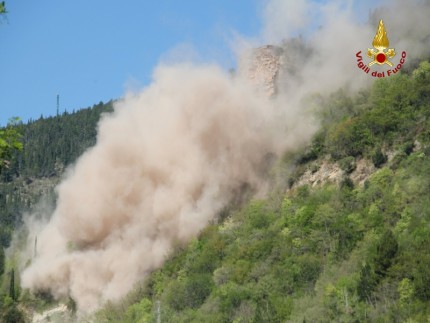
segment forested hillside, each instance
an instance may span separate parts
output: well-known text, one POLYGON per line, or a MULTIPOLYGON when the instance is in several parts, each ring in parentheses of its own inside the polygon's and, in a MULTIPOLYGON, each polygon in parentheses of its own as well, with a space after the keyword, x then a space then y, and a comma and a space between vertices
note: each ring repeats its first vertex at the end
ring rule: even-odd
MULTIPOLYGON (((430 64, 423 61, 415 71, 376 81, 369 90, 352 95, 344 88, 328 98, 316 94, 309 100, 321 120, 321 129, 308 147, 300 151, 285 153, 268 175, 272 180, 272 188, 265 198, 231 203, 212 224, 188 244, 179 246, 161 269, 154 271, 125 298, 116 303, 109 303, 94 315, 93 320, 103 322, 182 322, 427 322, 430 317, 430 195, 430 64), (315 184, 300 184, 305 172, 317 173, 324 161, 342 168, 342 177, 337 183, 328 181, 315 184), (361 183, 354 181, 351 176, 360 161, 372 163, 374 172, 361 183)), ((34 121, 20 127, 24 135, 24 150, 15 155, 10 168, 3 173, 0 189, 2 246, 8 246, 13 227, 19 222, 22 211, 30 209, 41 195, 49 195, 63 169, 95 142, 96 124, 102 112, 111 111, 113 104, 107 103, 75 113, 34 121)), ((2 310, 4 320, 24 320, 26 308, 36 308, 55 303, 48 294, 32 296, 13 285, 10 263, 2 278, 2 310)), ((0 248, 0 270, 5 266, 0 248)), ((67 304, 73 312, 73 299, 67 304)))
POLYGON ((90 108, 82 109, 76 112, 71 113, 65 112, 58 116, 45 118, 42 116, 37 120, 31 120, 26 124, 21 124, 18 128, 22 134, 24 146, 22 152, 17 152, 11 161, 10 167, 2 172, 2 181, 7 182, 19 176, 30 177, 44 177, 56 174, 56 168, 60 165, 64 166, 69 164, 76 160, 86 149, 95 143, 97 129, 96 126, 101 114, 112 111, 112 101, 105 104, 100 103, 90 108))
POLYGON ((0 188, 0 281, 3 281, 3 287, 0 291, 0 307, 3 300, 4 295, 9 293, 8 287, 10 268, 5 269, 4 248, 9 246, 13 231, 20 225, 22 214, 35 209, 36 205, 42 197, 53 204, 55 200, 54 187, 58 183, 65 168, 72 163, 89 147, 94 145, 96 138, 97 124, 102 113, 112 112, 112 101, 105 104, 101 102, 91 108, 84 109, 71 113, 66 112, 58 116, 45 118, 41 117, 37 120, 31 120, 26 124, 20 123, 16 128, 22 135, 23 150, 15 152, 10 161, 8 168, 3 168, 1 173, 0 188))
POLYGON ((242 207, 232 207, 221 214, 218 221, 208 227, 195 239, 186 246, 178 247, 174 255, 126 298, 117 304, 110 303, 95 316, 101 322, 187 322, 427 322, 430 318, 430 163, 430 64, 424 61, 416 70, 410 73, 376 81, 370 90, 351 96, 344 89, 326 99, 316 96, 313 101, 320 109, 323 126, 307 150, 294 154, 288 154, 279 162, 278 169, 296 167, 284 180, 290 190, 279 183, 265 199, 252 200, 242 207), (339 185, 327 182, 315 186, 294 184, 306 170, 317 171, 323 160, 328 159, 343 169, 343 176, 339 185), (374 164, 375 172, 361 185, 352 181, 350 176, 359 160, 367 160, 374 164))
POLYGON ((83 109, 73 113, 64 112, 61 116, 43 118, 43 115, 36 121, 31 120, 26 124, 21 123, 16 129, 22 134, 23 150, 15 152, 10 161, 8 168, 4 168, 1 173, 0 190, 0 242, 3 247, 8 247, 11 231, 14 225, 20 221, 20 215, 31 208, 40 198, 44 194, 52 190, 62 174, 65 167, 72 163, 89 147, 95 144, 98 121, 102 113, 112 112, 112 101, 105 104, 101 102, 91 108, 83 109))

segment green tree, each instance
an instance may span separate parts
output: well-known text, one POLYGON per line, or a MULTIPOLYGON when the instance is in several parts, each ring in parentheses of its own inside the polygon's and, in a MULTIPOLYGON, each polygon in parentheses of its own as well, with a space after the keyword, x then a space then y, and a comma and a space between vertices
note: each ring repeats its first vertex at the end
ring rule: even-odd
POLYGON ((398 244, 396 239, 392 231, 387 229, 383 234, 377 246, 376 251, 377 253, 375 261, 375 273, 380 277, 386 276, 387 271, 392 264, 393 260, 397 253, 398 249, 398 244))
POLYGON ((367 146, 371 145, 373 142, 373 138, 371 133, 368 128, 363 126, 360 118, 354 117, 356 118, 350 118, 336 125, 330 129, 326 138, 326 145, 332 157, 337 160, 346 157, 351 156, 355 157, 361 155, 365 152, 367 146))
POLYGON ((0 4, 0 14, 4 14, 7 13, 6 8, 5 1, 2 1, 0 4))
POLYGON ((5 256, 3 247, 0 244, 0 278, 3 273, 4 271, 5 260, 5 256))
POLYGON ((380 148, 378 148, 372 156, 372 161, 375 166, 376 167, 378 168, 382 166, 387 160, 387 156, 382 152, 380 148))
POLYGON ((429 301, 430 299, 430 257, 429 253, 425 254, 425 251, 421 250, 417 266, 414 271, 414 287, 416 296, 423 301, 429 301))
POLYGON ((9 294, 10 298, 15 301, 16 300, 15 285, 15 275, 13 267, 10 273, 10 279, 9 294))
POLYGON ((357 289, 357 293, 361 301, 371 301, 371 295, 373 291, 377 284, 374 273, 372 269, 369 264, 365 264, 362 268, 360 273, 360 277, 358 283, 357 289))
POLYGON ((143 323, 150 322, 152 317, 151 313, 152 307, 152 303, 149 299, 145 298, 143 298, 140 302, 132 305, 127 309, 125 317, 125 322, 136 323, 143 323))
POLYGON ((192 276, 182 279, 171 282, 170 286, 166 287, 165 297, 166 303, 172 308, 178 311, 183 310, 187 308, 198 308, 205 300, 207 296, 211 293, 212 287, 211 275, 197 274, 193 274, 192 276))
POLYGON ((6 300, 2 310, 0 313, 0 322, 9 323, 24 323, 25 319, 23 314, 16 305, 16 304, 9 299, 7 300, 6 300))
POLYGON ((409 278, 404 278, 398 285, 397 292, 398 290, 400 304, 402 307, 406 307, 410 306, 411 300, 414 294, 414 287, 412 283, 409 278))
POLYGON ((0 130, 0 171, 5 167, 9 167, 11 156, 12 158, 12 153, 16 150, 23 150, 23 145, 21 140, 22 136, 17 126, 21 120, 18 118, 11 119, 6 127, 0 130))

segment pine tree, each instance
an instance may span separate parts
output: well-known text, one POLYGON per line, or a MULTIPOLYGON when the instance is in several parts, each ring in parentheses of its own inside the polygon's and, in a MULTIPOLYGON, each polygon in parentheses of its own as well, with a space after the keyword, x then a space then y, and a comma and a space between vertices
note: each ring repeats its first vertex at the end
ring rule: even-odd
POLYGON ((10 273, 10 280, 9 295, 11 299, 15 301, 16 300, 15 287, 14 270, 13 267, 10 273))
POLYGON ((367 264, 362 267, 360 274, 360 277, 357 288, 357 293, 359 297, 362 301, 370 301, 371 299, 371 294, 377 284, 374 273, 370 265, 368 264, 367 264))
POLYGON ((382 236, 377 246, 377 253, 375 261, 375 273, 381 278, 386 276, 387 271, 392 264, 393 260, 397 253, 398 249, 398 244, 396 239, 394 235, 391 230, 386 230, 382 236))
POLYGON ((5 259, 4 250, 2 246, 0 244, 0 278, 2 274, 3 274, 4 270, 5 259))

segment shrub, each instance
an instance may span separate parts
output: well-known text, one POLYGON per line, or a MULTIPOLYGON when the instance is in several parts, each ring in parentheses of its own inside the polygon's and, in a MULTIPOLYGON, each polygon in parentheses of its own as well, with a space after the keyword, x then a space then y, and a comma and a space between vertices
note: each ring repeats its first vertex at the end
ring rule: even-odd
POLYGON ((205 299, 208 297, 212 290, 213 285, 212 276, 207 274, 193 274, 185 279, 184 281, 177 281, 173 282, 166 294, 168 304, 175 310, 181 310, 187 308, 197 308, 204 303, 205 299))
POLYGON ((414 143, 411 141, 410 141, 406 143, 402 146, 402 150, 406 155, 410 155, 413 151, 414 147, 414 143))
POLYGON ((355 157, 363 154, 366 150, 373 142, 372 135, 368 128, 363 123, 359 118, 350 118, 330 129, 326 139, 326 144, 332 157, 336 160, 349 156, 353 156, 355 157))
POLYGON ((346 176, 345 175, 340 183, 341 190, 342 189, 352 189, 354 188, 354 184, 350 177, 346 176))
POLYGON ((375 166, 376 167, 378 168, 387 162, 387 156, 382 152, 380 148, 378 148, 372 156, 372 161, 375 166))
POLYGON ((339 163, 340 168, 347 174, 349 174, 355 170, 356 166, 356 162, 354 157, 350 156, 349 156, 340 160, 339 163))
POLYGON ((140 302, 132 305, 127 309, 125 322, 136 323, 143 323, 150 322, 152 317, 151 313, 152 307, 152 302, 148 299, 147 298, 143 298, 140 302))
POLYGON ((376 248, 375 272, 380 278, 384 277, 387 273, 387 271, 390 267, 397 253, 398 249, 398 244, 396 239, 394 235, 391 230, 386 230, 383 234, 376 248))

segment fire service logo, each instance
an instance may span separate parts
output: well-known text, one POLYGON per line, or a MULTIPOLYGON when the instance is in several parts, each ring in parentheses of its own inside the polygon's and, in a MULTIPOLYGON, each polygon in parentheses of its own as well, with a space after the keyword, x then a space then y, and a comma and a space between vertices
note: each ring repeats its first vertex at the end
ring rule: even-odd
POLYGON ((367 52, 367 56, 373 60, 366 65, 363 61, 362 52, 360 51, 356 53, 357 61, 357 66, 367 74, 370 72, 371 76, 380 78, 393 75, 397 73, 402 67, 405 62, 406 52, 402 51, 400 59, 398 63, 394 68, 391 59, 396 56, 395 48, 389 48, 389 42, 382 18, 379 23, 377 31, 372 43, 374 48, 368 48, 367 52), (387 65, 390 67, 388 70, 376 71, 371 71, 370 67, 375 64, 382 66, 387 65))

